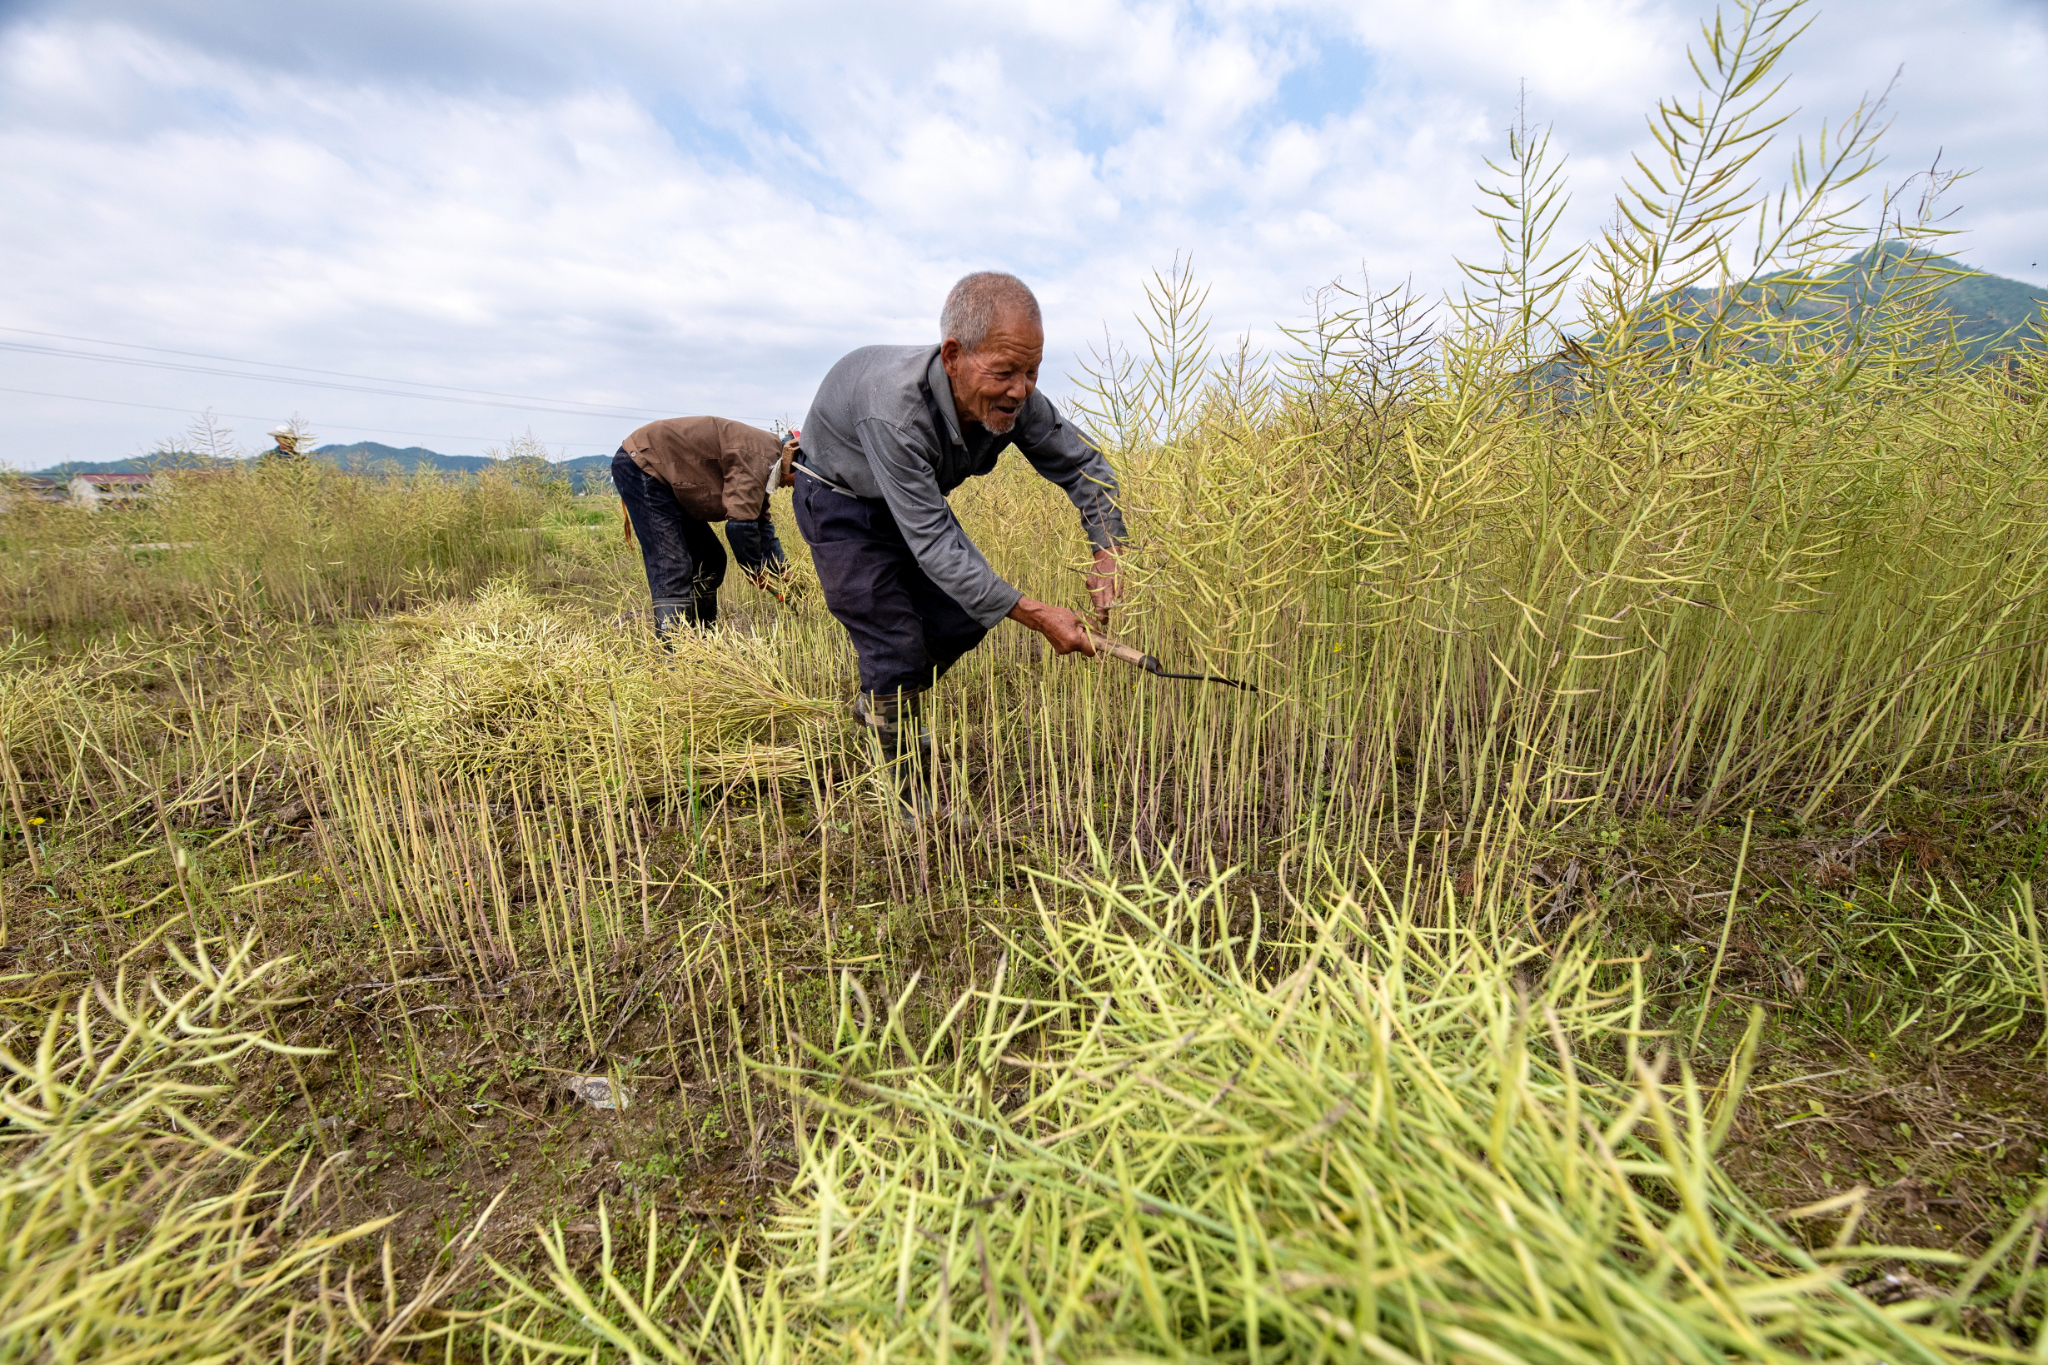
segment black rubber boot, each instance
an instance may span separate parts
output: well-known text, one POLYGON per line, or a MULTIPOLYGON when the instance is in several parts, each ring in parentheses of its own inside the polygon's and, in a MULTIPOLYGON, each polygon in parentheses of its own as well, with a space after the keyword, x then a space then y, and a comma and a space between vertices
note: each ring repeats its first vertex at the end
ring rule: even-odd
POLYGON ((694 602, 690 599, 654 599, 653 604, 653 623, 656 637, 666 643, 670 633, 678 624, 694 623, 694 602))
POLYGON ((714 625, 716 618, 716 595, 707 599, 701 595, 693 598, 667 598, 653 600, 653 620, 655 633, 664 644, 668 642, 671 632, 679 626, 702 629, 714 625))
POLYGON ((695 585, 695 597, 692 614, 692 624, 708 629, 716 623, 718 615, 717 583, 706 584, 701 577, 695 585))

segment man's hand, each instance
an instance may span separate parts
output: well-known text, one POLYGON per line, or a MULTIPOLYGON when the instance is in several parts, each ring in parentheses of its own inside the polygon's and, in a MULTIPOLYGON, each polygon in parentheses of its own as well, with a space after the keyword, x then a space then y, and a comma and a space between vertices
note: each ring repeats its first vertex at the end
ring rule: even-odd
POLYGON ((764 568, 756 570, 743 570, 748 581, 755 587, 768 593, 785 606, 794 605, 801 594, 800 581, 788 572, 764 568))
POLYGON ((1086 584, 1094 610, 1096 628, 1106 629, 1111 608, 1121 599, 1123 587, 1120 547, 1112 546, 1096 550, 1092 568, 1087 576, 1086 584))
POLYGON ((1095 652, 1086 624, 1079 614, 1068 609, 1042 603, 1022 597, 1009 613, 1009 618, 1043 635, 1059 656, 1077 652, 1092 656, 1095 652))

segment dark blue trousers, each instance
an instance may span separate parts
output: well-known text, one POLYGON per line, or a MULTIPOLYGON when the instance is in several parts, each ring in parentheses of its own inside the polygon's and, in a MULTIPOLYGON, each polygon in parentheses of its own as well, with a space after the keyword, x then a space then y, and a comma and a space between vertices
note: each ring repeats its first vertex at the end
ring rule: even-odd
POLYGON ((921 570, 885 502, 839 494, 800 471, 793 491, 796 522, 810 548, 827 608, 848 632, 858 656, 861 690, 872 693, 917 692, 927 689, 988 633, 921 570))
MULTIPOLYGON (((717 617, 717 591, 727 572, 727 553, 709 524, 685 513, 666 483, 644 472, 622 448, 612 461, 612 477, 633 526, 652 594, 657 632, 664 632, 677 619, 696 625, 711 625, 717 617)), ((744 572, 781 571, 787 561, 767 511, 755 522, 729 522, 725 533, 744 572)))

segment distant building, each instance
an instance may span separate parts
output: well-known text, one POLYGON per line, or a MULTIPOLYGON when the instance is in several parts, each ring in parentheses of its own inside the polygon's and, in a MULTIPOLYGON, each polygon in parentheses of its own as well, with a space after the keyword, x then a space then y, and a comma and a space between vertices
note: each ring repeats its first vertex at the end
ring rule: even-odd
POLYGON ((18 501, 38 501, 63 502, 67 495, 66 485, 60 480, 38 476, 17 476, 12 478, 0 477, 0 510, 5 510, 18 501))
POLYGON ((91 510, 128 505, 147 497, 151 490, 152 476, 140 473, 82 473, 73 476, 68 485, 70 500, 91 510))

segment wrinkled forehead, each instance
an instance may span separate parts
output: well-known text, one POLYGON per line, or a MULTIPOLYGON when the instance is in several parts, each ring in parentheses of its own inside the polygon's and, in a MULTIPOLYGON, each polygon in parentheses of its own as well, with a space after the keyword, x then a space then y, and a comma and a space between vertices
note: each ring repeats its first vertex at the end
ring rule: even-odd
POLYGON ((976 353, 989 356, 999 355, 1008 360, 1037 359, 1043 351, 1044 335, 1040 325, 1026 315, 1011 314, 999 317, 990 329, 976 353))

